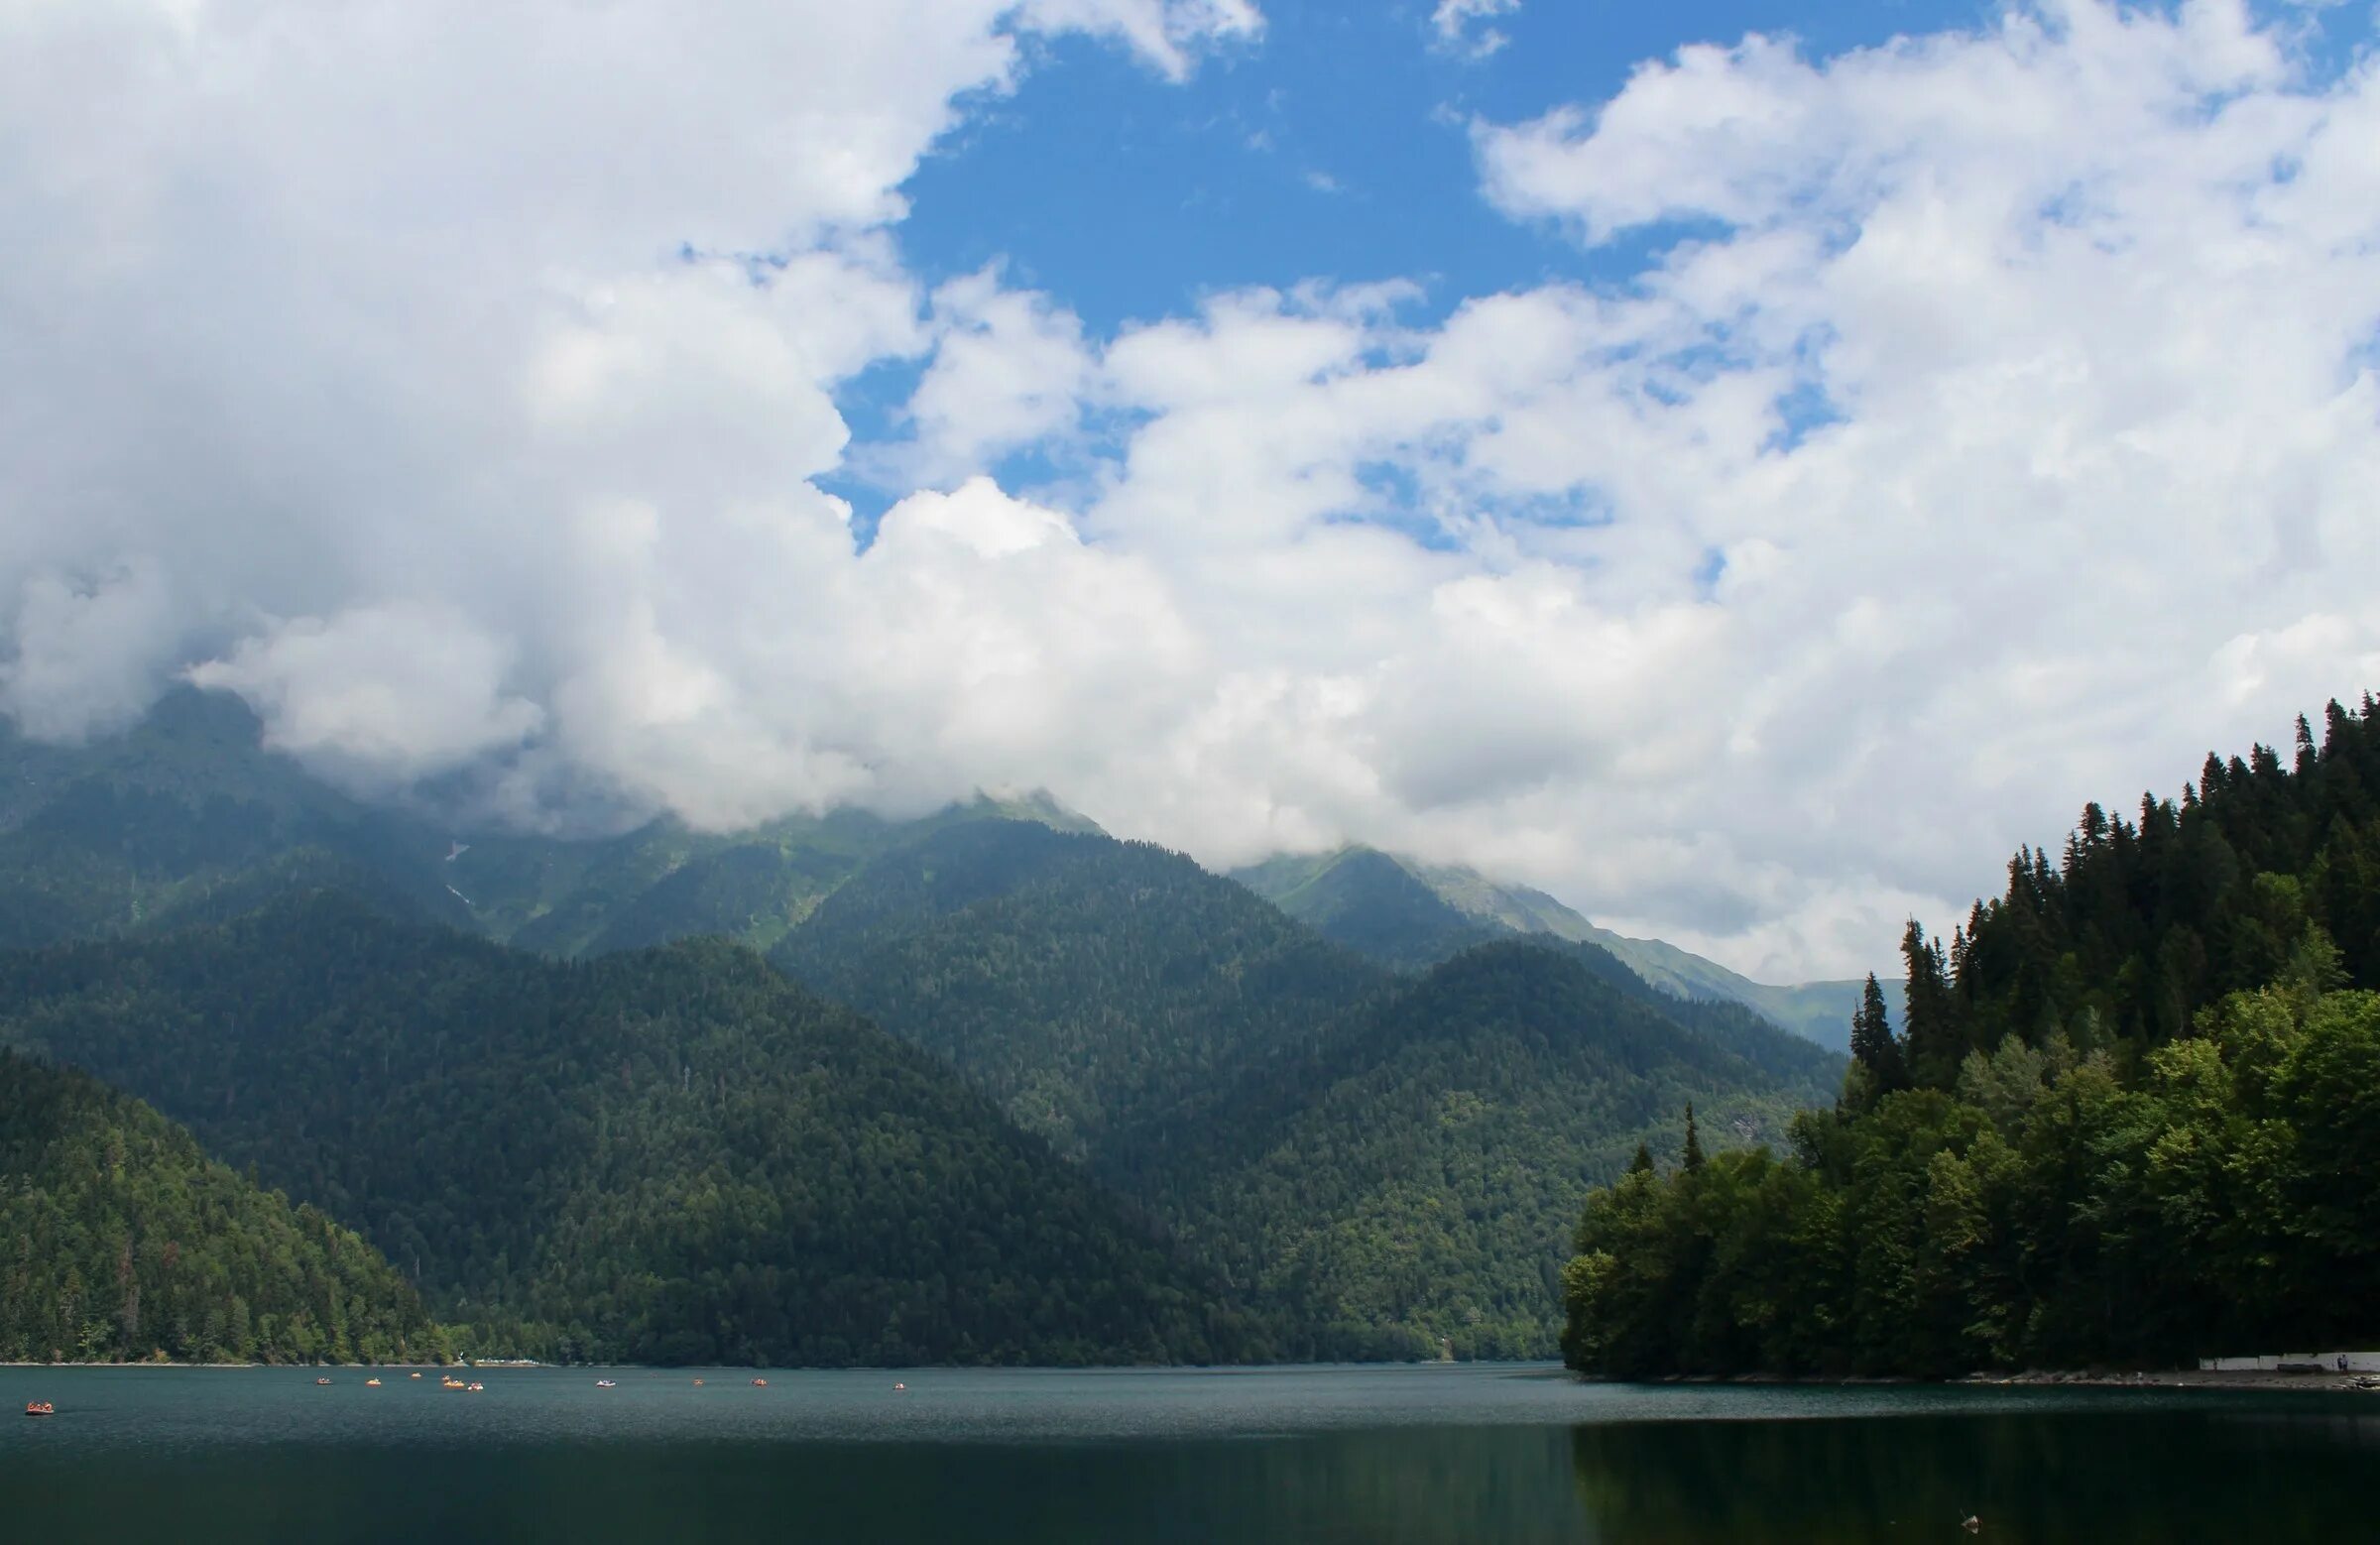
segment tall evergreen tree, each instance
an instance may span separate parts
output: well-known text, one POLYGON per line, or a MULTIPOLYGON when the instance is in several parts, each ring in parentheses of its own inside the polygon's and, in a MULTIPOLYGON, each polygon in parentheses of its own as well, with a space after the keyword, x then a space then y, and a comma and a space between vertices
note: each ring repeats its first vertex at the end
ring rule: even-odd
POLYGON ((1680 1166, 1687 1171, 1700 1170, 1706 1162, 1692 1104, 1688 1103, 1685 1109, 1686 1128, 1680 1166))
POLYGON ((1907 924, 1901 948, 1907 968, 1905 1052, 1909 1079, 1921 1087, 1949 1088, 1968 1047, 1942 943, 1927 940, 1921 925, 1912 917, 1907 924))
POLYGON ((1908 1086, 1908 1073, 1901 1045, 1892 1030, 1883 994, 1877 978, 1870 972, 1864 984, 1861 1003, 1852 1019, 1850 1045, 1853 1057, 1867 1069, 1879 1094, 1908 1086))

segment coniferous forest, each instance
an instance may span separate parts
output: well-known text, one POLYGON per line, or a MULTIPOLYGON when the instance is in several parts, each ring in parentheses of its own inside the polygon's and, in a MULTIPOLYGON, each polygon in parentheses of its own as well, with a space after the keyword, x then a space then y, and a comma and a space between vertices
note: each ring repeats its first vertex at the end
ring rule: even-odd
POLYGON ((450 1348, 416 1294, 376 1249, 313 1207, 298 1207, 204 1155, 191 1137, 149 1108, 82 1075, 0 1049, 0 1361, 442 1361, 450 1348))
POLYGON ((2380 708, 2368 695, 2357 710, 2331 704, 2320 730, 2301 718, 2292 757, 2258 746, 2248 758, 2211 758, 2179 800, 2144 798, 2135 821, 2089 805, 2060 854, 2019 851, 2001 897, 1977 904, 1947 942, 1907 930, 1905 1021, 1896 1031, 1873 983, 1851 1030, 1854 1057, 1836 1107, 1797 1118, 1788 1149, 1684 1154, 1667 1172, 1645 1162, 1587 1206, 1565 1275, 1567 1361, 1593 1372, 1948 1372, 2022 1366, 2166 1365, 2199 1356, 2368 1343, 2380 1326, 2380 708))

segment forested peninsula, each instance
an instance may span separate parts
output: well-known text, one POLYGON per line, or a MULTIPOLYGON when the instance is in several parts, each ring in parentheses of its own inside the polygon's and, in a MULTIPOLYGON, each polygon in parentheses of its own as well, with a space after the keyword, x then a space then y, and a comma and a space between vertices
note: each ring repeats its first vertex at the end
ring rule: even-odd
POLYGON ((2060 854, 2019 851, 2000 898, 1978 903, 1946 944, 1911 924, 1904 941, 1906 1021, 1896 1032, 1873 981, 1853 1027, 1854 1059, 1836 1107, 1795 1120, 1789 1151, 1685 1152, 1666 1173, 1647 1157, 1587 1205, 1564 1275, 1566 1362, 1595 1374, 1944 1374, 2031 1366, 2163 1365, 2214 1353, 2367 1344, 2380 1334, 2380 708, 2368 694, 2356 710, 2330 704, 2320 732, 2301 718, 2294 757, 2211 758, 2178 801, 2145 797, 2135 822, 2090 805, 2060 854))

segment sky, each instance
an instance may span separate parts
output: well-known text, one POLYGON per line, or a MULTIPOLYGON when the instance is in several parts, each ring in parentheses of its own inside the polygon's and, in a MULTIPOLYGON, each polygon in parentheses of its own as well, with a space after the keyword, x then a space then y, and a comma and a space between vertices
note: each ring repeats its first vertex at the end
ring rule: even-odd
POLYGON ((2380 676, 2380 82, 2362 3, 1670 4, 1522 0, 0 0, 0 709, 31 735, 70 742, 118 732, 178 680, 242 697, 279 747, 363 796, 437 804, 460 826, 586 832, 665 813, 714 830, 841 804, 915 813, 974 790, 1045 789, 1109 827, 1225 866, 1357 840, 1540 886, 1609 926, 1666 937, 1768 981, 1887 969, 1905 917, 1947 928, 2023 843, 2057 845, 2086 799, 2123 808, 2380 676))

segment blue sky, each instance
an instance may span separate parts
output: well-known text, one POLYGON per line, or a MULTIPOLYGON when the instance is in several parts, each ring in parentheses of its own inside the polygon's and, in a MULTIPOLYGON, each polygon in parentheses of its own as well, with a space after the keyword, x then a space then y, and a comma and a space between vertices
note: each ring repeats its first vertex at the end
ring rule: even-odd
POLYGON ((1326 278, 1342 282, 1424 278, 1427 311, 1469 297, 1596 271, 1596 262, 1553 231, 1512 223, 1483 201, 1467 127, 1474 118, 1506 123, 1617 91, 1635 64, 1695 42, 1732 43, 1748 32, 1791 33, 1821 55, 1884 40, 1899 32, 1972 23, 1981 12, 1970 5, 1616 4, 1604 0, 1539 1, 1492 22, 1511 42, 1484 59, 1436 46, 1427 4, 1277 0, 1258 44, 1226 46, 1180 88, 1152 91, 1148 67, 1114 48, 1077 37, 1056 42, 1019 91, 988 109, 928 158, 904 188, 915 203, 900 240, 920 272, 942 276, 1005 260, 1016 284, 1057 293, 1096 330, 1177 313, 1217 289, 1326 278))

